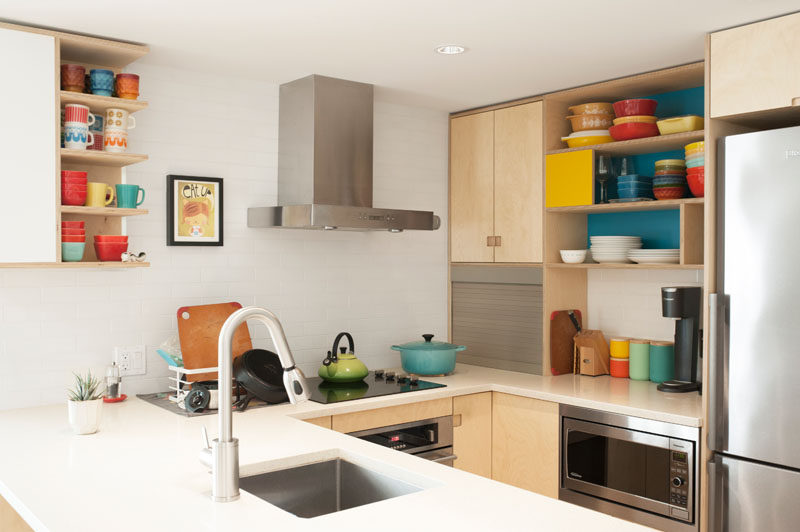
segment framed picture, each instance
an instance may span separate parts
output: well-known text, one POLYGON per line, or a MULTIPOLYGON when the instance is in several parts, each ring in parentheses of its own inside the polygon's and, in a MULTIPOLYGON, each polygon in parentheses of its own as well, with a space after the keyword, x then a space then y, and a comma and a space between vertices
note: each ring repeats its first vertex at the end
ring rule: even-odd
POLYGON ((167 246, 223 246, 223 178, 167 175, 167 246))

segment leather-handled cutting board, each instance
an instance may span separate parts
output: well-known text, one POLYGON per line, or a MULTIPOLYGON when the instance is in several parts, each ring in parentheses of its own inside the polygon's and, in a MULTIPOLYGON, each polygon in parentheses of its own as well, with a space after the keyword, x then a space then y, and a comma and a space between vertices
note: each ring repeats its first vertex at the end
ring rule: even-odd
MULTIPOLYGON (((220 332, 223 324, 231 314, 242 307, 238 302, 182 307, 177 310, 177 319, 179 336, 184 365, 185 369, 194 369, 208 367, 216 367, 218 363, 218 344, 220 332)), ((234 333, 232 345, 232 353, 235 358, 253 348, 247 325, 243 323, 234 333)), ((186 376, 186 380, 192 382, 208 380, 217 380, 217 372, 211 372, 186 376)))
POLYGON ((556 375, 569 374, 575 372, 574 359, 574 337, 582 327, 582 318, 580 310, 564 310, 553 312, 550 317, 550 360, 551 374, 556 375), (577 328, 572 318, 577 322, 578 326, 577 328))

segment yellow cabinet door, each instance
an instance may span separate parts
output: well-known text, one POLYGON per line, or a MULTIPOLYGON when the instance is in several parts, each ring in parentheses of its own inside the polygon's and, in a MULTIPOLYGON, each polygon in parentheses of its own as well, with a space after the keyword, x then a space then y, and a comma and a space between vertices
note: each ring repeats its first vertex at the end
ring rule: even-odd
POLYGON ((484 392, 475 394, 453 397, 453 406, 454 427, 453 432, 453 452, 457 457, 453 464, 455 468, 470 472, 491 479, 492 427, 492 392, 484 392))
POLYGON ((494 147, 494 206, 495 236, 501 237, 495 248, 495 262, 516 262, 535 263, 542 262, 542 150, 542 101, 495 110, 494 147))
POLYGON ((491 111, 451 119, 450 126, 450 236, 451 262, 494 262, 494 247, 488 246, 487 239, 494 235, 494 115, 491 111))
POLYGON ((721 117, 743 113, 780 108, 800 104, 800 25, 800 13, 789 15, 714 33, 710 36, 710 117, 721 117))
POLYGON ((557 403, 495 392, 493 392, 492 419, 492 479, 554 498, 558 498, 558 477, 559 411, 557 403))

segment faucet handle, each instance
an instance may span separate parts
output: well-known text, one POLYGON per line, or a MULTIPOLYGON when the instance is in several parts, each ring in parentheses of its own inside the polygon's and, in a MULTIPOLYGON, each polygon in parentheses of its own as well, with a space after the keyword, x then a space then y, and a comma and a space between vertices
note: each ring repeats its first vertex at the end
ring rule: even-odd
POLYGON ((201 445, 203 449, 209 449, 211 448, 208 435, 207 430, 205 426, 204 426, 202 427, 201 428, 201 445))

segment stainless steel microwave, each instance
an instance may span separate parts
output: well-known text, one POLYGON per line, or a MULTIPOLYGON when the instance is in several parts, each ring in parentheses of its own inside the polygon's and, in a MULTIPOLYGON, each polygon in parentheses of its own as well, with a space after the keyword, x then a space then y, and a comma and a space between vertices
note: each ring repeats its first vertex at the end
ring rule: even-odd
POLYGON ((574 503, 622 518, 666 531, 689 531, 698 529, 699 429, 695 428, 565 405, 561 405, 560 482, 559 499, 574 503))

